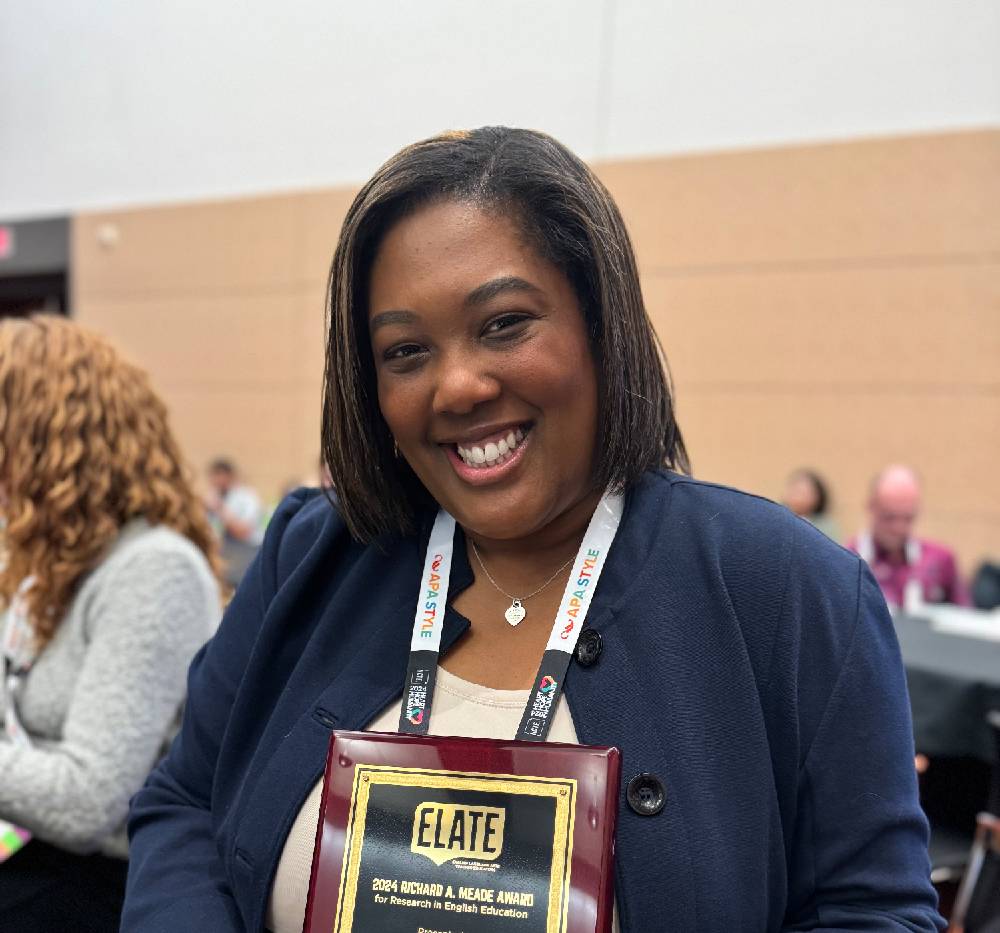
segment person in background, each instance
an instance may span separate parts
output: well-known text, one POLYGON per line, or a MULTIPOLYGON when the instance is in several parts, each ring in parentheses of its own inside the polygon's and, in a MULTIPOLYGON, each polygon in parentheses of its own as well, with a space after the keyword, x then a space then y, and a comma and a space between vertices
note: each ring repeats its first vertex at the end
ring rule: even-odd
POLYGON ((870 566, 890 607, 907 608, 924 603, 952 603, 964 606, 971 605, 968 592, 959 574, 954 553, 943 545, 915 536, 913 530, 921 507, 921 488, 919 478, 913 469, 904 465, 892 465, 883 469, 872 481, 868 500, 869 528, 850 539, 846 546, 862 557, 870 566))
POLYGON ((836 523, 829 512, 830 497, 826 484, 816 472, 805 468, 800 468, 791 473, 786 481, 785 488, 781 502, 795 514, 805 519, 833 540, 839 540, 840 533, 836 523))
POLYGON ((225 458, 218 458, 209 465, 208 476, 210 490, 204 498, 205 507, 209 514, 210 520, 222 539, 248 544, 257 547, 263 539, 263 509, 260 497, 253 488, 241 482, 235 463, 225 458))
POLYGON ((0 929, 7 933, 48 930, 116 930, 125 886, 127 845, 124 824, 129 802, 174 734, 185 693, 185 673, 195 651, 213 633, 221 611, 216 545, 168 424, 167 411, 141 370, 122 359, 106 341, 59 317, 37 316, 0 322, 0 520, 0 631, 3 637, 3 677, 0 686, 0 816, 14 845, 0 850, 0 858, 16 849, 0 866, 0 929))
POLYGON ((210 522, 220 540, 225 582, 231 587, 237 586, 260 546, 267 517, 262 501, 254 489, 240 481, 238 470, 233 462, 224 458, 218 458, 211 463, 208 472, 209 490, 203 501, 210 522))

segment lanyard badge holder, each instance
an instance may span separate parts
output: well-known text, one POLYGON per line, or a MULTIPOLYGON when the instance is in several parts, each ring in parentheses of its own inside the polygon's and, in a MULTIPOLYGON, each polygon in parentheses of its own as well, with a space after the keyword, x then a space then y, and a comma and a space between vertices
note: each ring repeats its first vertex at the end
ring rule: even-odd
POLYGON ((573 652, 622 516, 622 495, 605 495, 596 509, 578 553, 514 740, 433 737, 428 734, 454 544, 455 519, 441 511, 431 532, 415 614, 398 734, 334 732, 330 743, 304 929, 305 933, 379 930, 383 933, 460 929, 468 933, 610 933, 612 921, 614 836, 620 773, 618 749, 546 743, 573 652))

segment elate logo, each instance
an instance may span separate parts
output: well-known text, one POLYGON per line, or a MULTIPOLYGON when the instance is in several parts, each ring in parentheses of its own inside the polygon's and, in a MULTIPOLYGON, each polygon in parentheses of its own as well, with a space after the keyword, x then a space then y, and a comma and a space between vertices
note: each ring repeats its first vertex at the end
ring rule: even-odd
POLYGON ((424 710, 415 707, 409 710, 407 716, 408 721, 415 725, 419 725, 422 723, 424 716, 424 710))
POLYGON ((459 858, 494 862, 502 852, 506 812, 504 808, 424 802, 417 806, 414 816, 411 847, 413 853, 427 857, 437 865, 459 858))
POLYGON ((550 675, 544 675, 540 681, 538 691, 543 694, 551 694, 555 689, 557 685, 557 681, 550 675))

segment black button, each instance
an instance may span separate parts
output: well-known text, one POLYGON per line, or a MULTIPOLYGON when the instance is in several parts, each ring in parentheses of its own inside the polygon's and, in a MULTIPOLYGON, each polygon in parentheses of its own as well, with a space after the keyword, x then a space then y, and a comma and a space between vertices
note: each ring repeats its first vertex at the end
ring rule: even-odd
POLYGON ((602 652, 603 644, 601 635, 595 629, 585 628, 580 635, 575 650, 575 656, 577 663, 584 667, 588 667, 594 664, 602 652))
POLYGON ((627 787, 626 796, 629 806, 633 811, 641 816, 654 816, 662 810, 665 804, 666 796, 664 785, 656 775, 649 773, 640 773, 631 779, 627 787))

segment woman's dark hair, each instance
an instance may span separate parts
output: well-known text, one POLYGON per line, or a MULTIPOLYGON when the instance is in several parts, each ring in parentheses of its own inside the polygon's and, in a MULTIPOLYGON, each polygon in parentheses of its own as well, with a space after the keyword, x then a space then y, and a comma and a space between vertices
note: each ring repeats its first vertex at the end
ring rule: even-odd
POLYGON ((810 517, 815 517, 825 515, 829 506, 830 498, 828 488, 818 473, 807 468, 799 468, 792 473, 790 479, 802 478, 809 482, 815 492, 815 505, 810 517))
POLYGON ((368 333, 368 292, 371 267, 380 243, 396 221, 433 201, 466 201, 515 219, 534 248, 568 277, 584 314, 598 372, 599 397, 597 461, 594 468, 595 485, 621 490, 633 484, 647 469, 663 466, 688 471, 687 455, 676 420, 666 363, 644 306, 633 249, 618 208, 604 186, 582 161, 547 134, 521 129, 486 127, 470 131, 448 133, 408 146, 383 165, 359 192, 346 216, 331 267, 328 286, 328 331, 322 421, 322 449, 331 474, 337 505, 355 539, 367 542, 387 533, 412 531, 416 508, 431 498, 405 462, 394 456, 392 439, 378 405, 375 369, 368 333))

